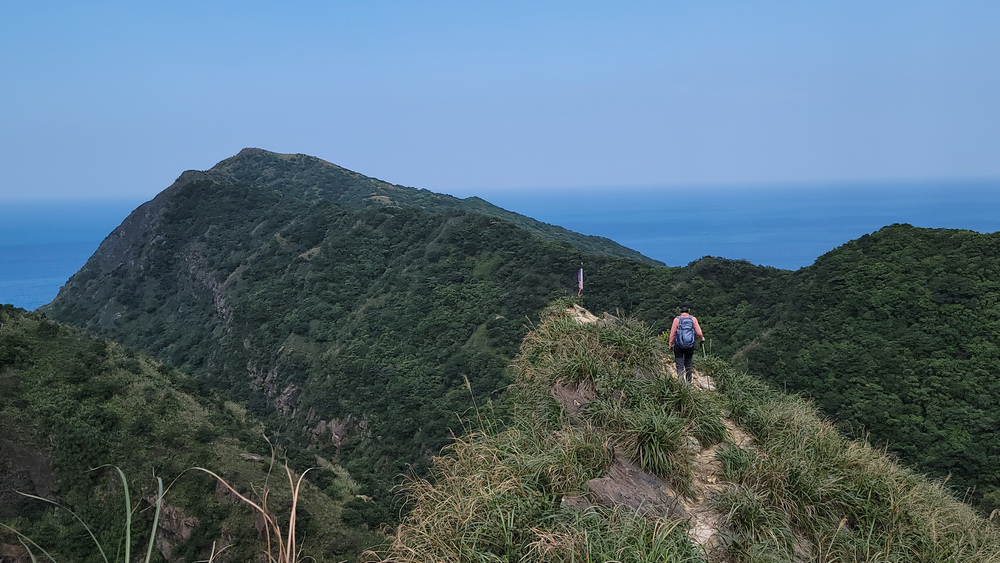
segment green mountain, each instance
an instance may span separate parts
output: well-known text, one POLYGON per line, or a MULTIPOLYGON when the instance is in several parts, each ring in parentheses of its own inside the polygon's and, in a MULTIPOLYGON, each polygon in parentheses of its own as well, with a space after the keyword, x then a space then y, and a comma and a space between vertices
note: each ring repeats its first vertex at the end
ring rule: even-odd
POLYGON ((248 147, 235 156, 222 161, 208 171, 185 171, 175 183, 143 207, 146 219, 159 211, 159 204, 171 198, 172 192, 191 182, 209 183, 220 186, 250 187, 276 191, 284 196, 310 202, 326 202, 357 207, 412 207, 437 211, 462 211, 505 220, 547 240, 568 243, 586 252, 628 258, 657 266, 661 263, 603 237, 584 235, 505 210, 477 197, 462 199, 425 190, 390 184, 343 168, 315 157, 299 154, 280 154, 248 147))
POLYGON ((599 561, 694 563, 721 562, 1000 562, 1000 529, 951 496, 942 486, 899 466, 885 453, 865 443, 848 441, 805 400, 777 392, 715 357, 698 355, 694 384, 680 384, 672 370, 669 349, 646 325, 633 319, 597 318, 581 308, 551 307, 540 324, 526 336, 514 365, 517 406, 509 423, 503 425, 484 409, 482 429, 458 438, 434 462, 431 481, 411 477, 404 487, 412 507, 385 548, 366 554, 367 561, 402 563, 445 561, 494 561, 549 562, 599 561))
POLYGON ((908 225, 893 225, 844 245, 819 258, 813 265, 794 273, 775 325, 741 353, 750 369, 780 387, 805 394, 843 429, 859 436, 869 432, 872 443, 884 445, 923 472, 950 479, 951 486, 990 509, 1000 506, 1000 371, 1000 233, 984 234, 968 231, 914 228, 908 225))
POLYGON ((682 268, 663 267, 607 241, 576 235, 502 210, 474 198, 463 200, 379 182, 314 158, 249 149, 205 172, 186 172, 172 186, 131 214, 43 311, 57 320, 84 327, 185 371, 204 388, 245 406, 264 420, 297 469, 305 469, 316 454, 342 464, 375 503, 351 502, 351 521, 371 527, 396 520, 400 508, 390 490, 401 473, 422 473, 451 435, 477 428, 472 402, 493 403, 501 414, 512 408, 504 393, 513 380, 508 369, 521 341, 550 300, 575 295, 575 271, 583 264, 588 282, 582 302, 594 311, 623 311, 659 332, 668 329, 679 302, 690 301, 709 338, 706 351, 809 398, 849 436, 864 437, 900 456, 902 462, 941 478, 987 511, 997 507, 996 412, 997 235, 892 226, 831 251, 809 267, 792 272, 709 256, 682 268))
POLYGON ((44 311, 53 318, 87 328, 193 374, 200 383, 223 392, 268 420, 294 459, 317 453, 342 462, 381 509, 365 511, 365 521, 373 526, 396 515, 391 488, 398 475, 413 468, 418 472, 463 424, 454 414, 467 412, 474 396, 484 400, 498 398, 510 381, 506 368, 530 322, 551 299, 576 292, 576 270, 584 263, 595 305, 641 303, 642 310, 666 326, 677 300, 698 295, 709 321, 717 311, 735 320, 719 321, 716 335, 745 330, 759 308, 774 307, 771 277, 784 279, 780 271, 712 258, 682 271, 592 251, 590 238, 571 237, 587 251, 522 226, 524 218, 489 207, 490 215, 459 209, 461 200, 417 190, 389 186, 314 159, 249 150, 205 173, 185 173, 175 184, 125 219, 44 311))
MULTIPOLYGON (((0 307, 0 489, 0 561, 29 561, 25 547, 10 530, 15 528, 59 561, 104 561, 82 525, 90 526, 110 558, 120 561, 126 517, 122 485, 113 466, 120 468, 126 477, 134 509, 131 552, 145 554, 150 531, 154 529, 158 476, 167 488, 155 529, 157 537, 154 561, 192 561, 208 559, 214 545, 227 554, 223 561, 252 560, 265 549, 254 513, 212 477, 191 468, 207 467, 253 498, 269 487, 273 509, 288 511, 289 487, 278 466, 268 479, 270 451, 264 437, 265 427, 240 405, 207 391, 188 375, 80 330, 7 305, 0 307), (19 493, 42 497, 74 510, 81 520, 75 520, 67 510, 19 493)), ((352 520, 357 486, 340 467, 314 456, 311 463, 320 467, 302 493, 298 529, 317 560, 334 561, 353 556, 376 538, 352 520)), ((43 560, 41 551, 33 546, 33 553, 43 560)))

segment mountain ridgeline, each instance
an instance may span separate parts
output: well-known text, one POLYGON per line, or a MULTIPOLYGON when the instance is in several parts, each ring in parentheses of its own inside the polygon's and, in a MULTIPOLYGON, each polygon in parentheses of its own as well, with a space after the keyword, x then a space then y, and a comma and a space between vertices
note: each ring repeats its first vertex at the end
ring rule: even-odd
POLYGON ((584 235, 505 210, 477 197, 462 199, 425 190, 390 184, 343 168, 315 157, 299 154, 287 155, 249 148, 230 158, 224 160, 208 171, 185 171, 174 184, 152 201, 150 207, 157 210, 159 200, 170 200, 172 190, 194 182, 208 183, 213 185, 272 190, 284 196, 307 202, 325 202, 352 206, 399 207, 411 207, 439 212, 448 211, 461 211, 501 219, 549 240, 569 243, 586 252, 629 258, 656 265, 661 263, 603 237, 584 235))
POLYGON ((341 463, 374 503, 353 502, 350 522, 371 528, 397 519, 399 511, 391 489, 400 473, 422 474, 450 436, 477 426, 470 408, 492 402, 501 417, 509 408, 510 363, 544 307, 554 299, 576 295, 576 270, 584 265, 587 281, 583 302, 594 311, 619 311, 659 332, 666 331, 679 303, 690 302, 709 338, 707 351, 810 399, 845 432, 886 446, 906 463, 943 479, 987 511, 1000 505, 997 366, 1000 304, 998 235, 893 225, 830 252, 796 273, 708 256, 684 267, 666 267, 606 239, 587 237, 510 213, 475 198, 464 200, 381 182, 305 155, 282 155, 250 148, 205 172, 185 172, 173 185, 131 214, 42 312, 54 319, 88 329, 188 373, 201 389, 245 406, 262 420, 299 470, 315 464, 317 456, 341 463))

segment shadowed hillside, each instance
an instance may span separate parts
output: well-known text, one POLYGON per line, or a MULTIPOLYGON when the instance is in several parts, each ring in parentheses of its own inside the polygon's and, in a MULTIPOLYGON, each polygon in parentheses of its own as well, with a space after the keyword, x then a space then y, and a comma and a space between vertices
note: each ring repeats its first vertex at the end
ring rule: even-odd
MULTIPOLYGON (((128 478, 134 507, 132 553, 146 553, 146 541, 153 527, 157 476, 167 488, 157 527, 154 561, 205 561, 214 543, 228 554, 222 560, 247 562, 265 549, 253 513, 209 476, 189 469, 198 465, 213 470, 247 493, 270 482, 273 507, 287 511, 288 485, 278 473, 266 480, 271 453, 263 436, 264 427, 241 406, 208 391, 190 377, 147 358, 127 352, 119 345, 8 305, 0 307, 0 483, 0 561, 30 561, 22 544, 3 525, 12 525, 59 561, 104 561, 80 524, 68 512, 17 492, 39 496, 72 508, 94 532, 114 561, 115 549, 121 549, 125 517, 123 489, 112 466, 120 467, 128 478)), ((345 471, 331 463, 314 457, 310 465, 319 465, 302 496, 300 528, 308 552, 320 561, 336 561, 352 556, 374 540, 374 536, 350 522, 352 512, 344 507, 358 490, 345 471)))

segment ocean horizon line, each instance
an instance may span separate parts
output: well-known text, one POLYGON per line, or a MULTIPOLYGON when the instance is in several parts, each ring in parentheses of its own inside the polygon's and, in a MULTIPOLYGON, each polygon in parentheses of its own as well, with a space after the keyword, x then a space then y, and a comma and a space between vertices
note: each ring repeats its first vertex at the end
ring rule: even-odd
MULTIPOLYGON (((971 182, 941 190, 932 180, 905 184, 895 183, 864 187, 831 186, 825 189, 753 191, 733 189, 727 192, 666 192, 648 188, 621 191, 533 192, 508 191, 478 196, 493 204, 549 224, 557 225, 583 234, 605 237, 672 267, 682 266, 708 255, 794 271, 813 263, 817 258, 843 244, 891 224, 902 223, 924 228, 966 229, 983 233, 1000 232, 1000 179, 971 182)), ((100 243, 141 203, 133 199, 43 200, 0 206, 0 301, 31 309, 52 301, 61 285, 84 264, 100 243)))

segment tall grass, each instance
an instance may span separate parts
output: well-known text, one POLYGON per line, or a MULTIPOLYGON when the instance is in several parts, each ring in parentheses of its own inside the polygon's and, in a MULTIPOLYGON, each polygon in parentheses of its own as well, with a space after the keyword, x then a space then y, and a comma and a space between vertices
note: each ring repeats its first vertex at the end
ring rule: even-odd
MULTIPOLYGON (((290 504, 287 515, 287 525, 284 531, 278 514, 272 511, 270 504, 271 493, 270 478, 276 462, 276 451, 274 445, 265 437, 271 447, 271 455, 267 473, 262 487, 255 493, 256 501, 249 495, 240 492, 228 481, 213 471, 202 467, 193 467, 192 470, 207 474, 216 479, 219 484, 259 515, 264 527, 263 533, 266 547, 261 556, 269 563, 296 563, 304 558, 297 542, 297 518, 299 501, 305 476, 311 469, 306 469, 296 478, 286 461, 282 466, 289 488, 290 504)), ((213 544, 213 558, 215 554, 215 548, 213 544)))
MULTIPOLYGON (((287 513, 287 525, 283 531, 280 518, 270 508, 271 489, 268 482, 270 472, 255 500, 239 491, 229 482, 213 471, 198 466, 190 469, 208 474, 242 502, 258 513, 263 522, 266 548, 261 555, 268 563, 296 563, 303 558, 296 537, 296 518, 300 494, 306 472, 296 477, 285 463, 284 468, 290 491, 291 505, 287 513)), ((71 509, 53 500, 26 493, 19 494, 51 505, 70 514, 86 533, 93 545, 97 561, 129 563, 140 561, 147 563, 153 560, 153 555, 165 493, 162 478, 157 477, 157 492, 153 502, 154 513, 149 529, 149 538, 143 558, 133 558, 133 518, 140 505, 132 505, 130 486, 125 474, 119 467, 114 467, 123 489, 123 506, 124 525, 118 547, 113 551, 99 541, 97 532, 71 509)), ((60 556, 52 554, 28 536, 11 526, 0 523, 0 527, 14 535, 25 549, 32 562, 43 561, 58 563, 60 556)), ((214 543, 208 562, 214 561, 225 548, 216 552, 214 543)), ((271 469, 275 461, 272 448, 271 469)))
POLYGON ((255 511, 263 519, 266 549, 262 554, 269 563, 297 563, 302 557, 301 550, 297 547, 296 524, 297 510, 301 488, 305 475, 309 470, 304 471, 296 480, 287 463, 283 466, 291 492, 291 506, 288 513, 288 521, 287 528, 284 533, 278 517, 269 507, 270 490, 266 483, 260 494, 259 502, 240 492, 226 480, 217 474, 205 468, 198 467, 192 468, 214 477, 224 487, 241 501, 255 511))
POLYGON ((679 561, 782 562, 1000 562, 1000 532, 949 493, 942 484, 929 482, 865 443, 846 440, 803 399, 783 395, 714 357, 697 357, 699 371, 714 377, 718 393, 680 384, 665 371, 667 348, 643 325, 627 319, 582 325, 557 310, 549 310, 523 341, 521 352, 514 362, 513 418, 506 428, 493 421, 455 441, 433 464, 431 479, 409 478, 403 486, 412 510, 395 531, 386 549, 365 554, 368 561, 402 562, 443 561, 679 561), (685 521, 639 517, 632 509, 588 506, 578 498, 587 493, 587 480, 604 474, 616 458, 624 458, 670 482, 696 504, 706 489, 695 491, 691 461, 700 448, 719 443, 710 504, 722 517, 714 551, 706 555, 687 538, 685 521), (730 437, 727 424, 743 428, 730 437), (744 429, 753 440, 742 439, 744 429))
MULTIPOLYGON (((109 551, 98 539, 94 531, 84 520, 68 507, 50 499, 22 492, 17 492, 22 496, 44 502, 67 512, 85 530, 101 560, 107 563, 113 562, 132 563, 132 537, 133 517, 140 505, 132 505, 129 483, 125 474, 119 467, 113 467, 122 484, 124 505, 122 513, 126 519, 120 541, 114 556, 108 556, 109 551)), ((56 563, 57 559, 32 539, 11 526, 0 523, 0 527, 15 535, 33 562, 39 561, 39 556, 44 556, 46 560, 56 563)), ((164 492, 163 481, 157 477, 157 494, 154 500, 154 515, 145 555, 141 561, 147 563, 151 562, 156 533, 162 506, 164 492)))
POLYGON ((585 480, 597 476, 609 460, 604 446, 589 441, 586 435, 567 431, 547 437, 511 428, 494 435, 474 434, 457 439, 444 456, 435 459, 433 480, 409 478, 404 485, 412 509, 403 523, 398 526, 386 551, 367 553, 367 561, 404 562, 456 561, 471 562, 650 561, 689 562, 703 561, 687 539, 681 522, 656 522, 636 515, 631 509, 616 510, 594 507, 582 511, 562 506, 562 497, 583 494, 585 480))
POLYGON ((515 384, 510 391, 514 414, 509 425, 479 424, 484 430, 459 437, 434 462, 430 479, 408 478, 403 487, 411 510, 384 551, 367 553, 370 561, 636 561, 687 562, 704 560, 685 533, 685 521, 641 518, 631 508, 571 508, 562 500, 587 494, 587 481, 602 475, 618 455, 677 484, 681 490, 689 490, 691 453, 690 442, 700 425, 695 414, 713 412, 721 421, 721 410, 700 406, 704 396, 687 395, 685 411, 664 401, 663 392, 678 393, 666 380, 664 347, 644 324, 629 319, 582 324, 565 314, 562 304, 542 313, 543 322, 525 337, 519 356, 514 360, 515 384), (555 386, 580 390, 573 416, 551 394, 555 386))
POLYGON ((807 550, 812 560, 826 562, 1000 562, 1000 531, 968 506, 958 501, 945 487, 896 464, 884 451, 874 449, 866 443, 847 440, 827 421, 823 420, 807 400, 778 393, 752 377, 718 362, 709 367, 736 420, 753 435, 756 444, 742 448, 732 446, 719 450, 718 457, 731 486, 715 499, 717 507, 729 516, 729 554, 735 561, 794 560, 795 551, 807 550))

